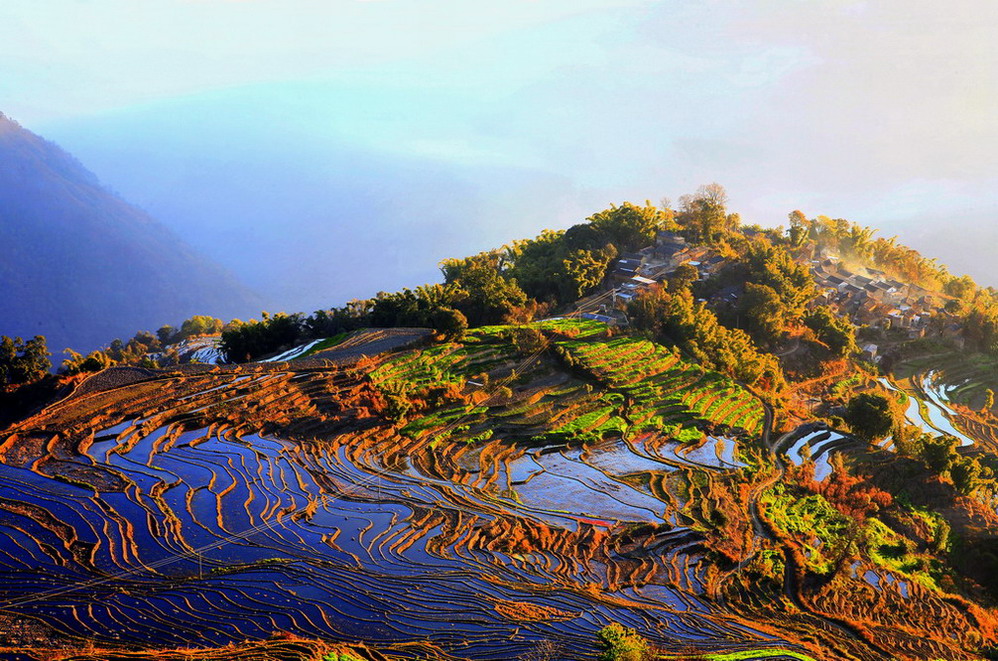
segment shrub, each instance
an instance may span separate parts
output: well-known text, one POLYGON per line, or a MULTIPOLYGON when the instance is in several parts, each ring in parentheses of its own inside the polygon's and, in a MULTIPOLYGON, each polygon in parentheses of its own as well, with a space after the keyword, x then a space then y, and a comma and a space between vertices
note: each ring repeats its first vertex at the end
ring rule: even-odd
POLYGON ((653 658, 648 642, 633 629, 625 627, 617 623, 612 623, 598 632, 599 641, 603 650, 598 658, 602 661, 643 661, 653 658))

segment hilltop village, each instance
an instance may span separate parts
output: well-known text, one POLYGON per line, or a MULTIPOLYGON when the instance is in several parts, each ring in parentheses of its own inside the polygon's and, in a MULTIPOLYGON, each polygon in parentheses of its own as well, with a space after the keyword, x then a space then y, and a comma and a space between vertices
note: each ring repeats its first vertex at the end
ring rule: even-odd
MULTIPOLYGON (((817 250, 816 258, 806 260, 818 291, 810 306, 830 306, 842 318, 864 331, 860 346, 862 356, 871 363, 879 363, 886 349, 904 345, 907 341, 930 337, 942 338, 958 349, 964 347, 963 324, 958 314, 952 313, 957 297, 910 282, 901 282, 880 269, 840 257, 832 251, 823 248, 817 250)), ((690 245, 680 233, 664 230, 657 233, 654 244, 635 252, 621 254, 612 266, 604 291, 579 301, 578 307, 583 317, 625 327, 629 324, 627 306, 642 294, 658 286, 666 286, 681 266, 693 267, 697 282, 707 282, 735 261, 710 247, 690 245)), ((745 283, 736 283, 712 290, 710 299, 698 299, 714 308, 736 306, 745 292, 745 283)))

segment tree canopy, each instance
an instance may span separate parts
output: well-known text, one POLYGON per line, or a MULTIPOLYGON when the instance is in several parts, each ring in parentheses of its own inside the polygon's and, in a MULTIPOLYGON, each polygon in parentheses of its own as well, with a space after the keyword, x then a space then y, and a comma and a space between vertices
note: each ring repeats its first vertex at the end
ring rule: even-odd
POLYGON ((845 420, 850 427, 854 435, 863 440, 870 442, 884 438, 900 423, 900 416, 895 405, 889 397, 883 394, 874 392, 865 392, 857 395, 850 400, 847 406, 845 420))
POLYGON ((832 309, 827 306, 818 306, 808 311, 805 315, 803 320, 805 325, 814 333, 817 340, 826 345, 833 354, 844 357, 856 353, 858 349, 855 338, 855 328, 849 321, 836 315, 832 309))
POLYGON ((680 211, 675 218, 683 234, 692 242, 711 245, 721 242, 728 233, 740 223, 738 214, 727 214, 726 207, 728 197, 724 187, 716 183, 700 186, 695 194, 680 196, 680 211))
POLYGON ((631 323, 636 328, 649 331, 659 343, 677 347, 703 365, 751 385, 758 384, 771 389, 783 386, 783 374, 775 357, 758 350, 747 333, 739 329, 727 328, 719 323, 715 314, 702 302, 695 302, 689 290, 669 292, 659 288, 637 297, 628 307, 631 323))
POLYGON ((13 385, 19 385, 33 382, 43 378, 51 367, 50 356, 44 336, 38 335, 26 341, 19 337, 0 336, 0 386, 13 385))

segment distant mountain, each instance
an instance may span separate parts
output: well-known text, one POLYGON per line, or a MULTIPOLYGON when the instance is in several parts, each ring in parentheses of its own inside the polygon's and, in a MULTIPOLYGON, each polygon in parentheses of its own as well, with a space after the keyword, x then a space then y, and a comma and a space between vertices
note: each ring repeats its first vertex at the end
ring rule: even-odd
POLYGON ((424 119, 441 128, 409 128, 410 114, 401 111, 398 97, 372 98, 368 90, 305 84, 226 90, 46 123, 43 132, 80 157, 106 184, 147 211, 266 298, 265 310, 308 311, 341 305, 351 299, 440 280, 439 260, 471 254, 535 233, 538 227, 566 228, 613 199, 646 199, 648 195, 618 191, 583 196, 569 179, 529 165, 502 160, 502 150, 490 150, 471 137, 449 141, 440 136, 456 129, 456 117, 424 119))
POLYGON ((67 346, 86 351, 141 329, 153 330, 166 323, 176 323, 194 314, 211 314, 225 318, 259 311, 258 298, 230 274, 202 256, 150 216, 104 189, 96 177, 64 150, 34 134, 0 113, 0 291, 0 333, 8 335, 45 335, 54 354, 67 346))

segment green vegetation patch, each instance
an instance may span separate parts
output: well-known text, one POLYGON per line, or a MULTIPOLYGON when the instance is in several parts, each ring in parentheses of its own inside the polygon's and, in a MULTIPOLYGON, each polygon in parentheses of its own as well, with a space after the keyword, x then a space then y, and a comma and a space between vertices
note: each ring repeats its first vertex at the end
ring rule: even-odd
POLYGON ((819 574, 826 574, 832 571, 836 560, 845 550, 851 539, 856 524, 838 511, 821 494, 812 494, 802 497, 795 496, 784 484, 777 484, 763 494, 760 500, 770 521, 784 532, 793 536, 801 542, 808 568, 819 574))
POLYGON ((469 331, 461 342, 451 342, 388 356, 370 374, 373 384, 397 405, 403 434, 416 438, 437 433, 458 440, 483 439, 486 429, 494 429, 500 437, 528 439, 533 443, 592 442, 613 436, 625 437, 651 431, 672 435, 681 443, 700 442, 705 426, 727 427, 758 433, 763 417, 762 405, 752 394, 726 377, 682 360, 676 352, 646 340, 626 336, 608 337, 607 325, 590 320, 554 319, 521 326, 486 326, 469 331), (529 336, 530 329, 541 330, 551 334, 529 336), (483 403, 477 391, 491 395, 483 403))
POLYGON ((363 658, 347 652, 334 652, 324 656, 322 661, 364 661, 363 658))
MULTIPOLYGON (((768 517, 776 527, 795 538, 803 547, 808 569, 820 574, 827 574, 833 570, 838 560, 848 553, 861 551, 871 563, 897 575, 902 575, 932 590, 938 590, 934 572, 937 563, 931 555, 914 551, 912 544, 876 517, 869 517, 860 522, 844 515, 820 494, 795 495, 786 485, 777 484, 763 495, 760 502, 765 506, 768 517)), ((937 528, 938 522, 933 520, 932 525, 937 528)))
POLYGON ((597 635, 602 652, 598 657, 599 661, 643 661, 651 658, 651 652, 648 642, 633 629, 625 627, 617 623, 612 623, 599 631, 597 635))
POLYGON ((864 540, 868 555, 875 564, 894 573, 906 576, 918 582, 928 589, 938 591, 939 589, 932 571, 937 561, 930 555, 915 552, 906 538, 902 537, 876 518, 869 518, 863 528, 864 540))
POLYGON ((323 340, 298 357, 303 358, 311 356, 319 352, 324 351, 340 344, 348 337, 349 333, 345 332, 342 332, 323 340))
POLYGON ((528 325, 534 329, 551 331, 568 335, 579 339, 605 336, 609 331, 608 325, 602 322, 586 319, 558 318, 534 322, 528 325))
POLYGON ((783 649, 765 649, 763 650, 749 650, 729 653, 711 654, 707 654, 702 658, 706 661, 748 661, 757 659, 776 658, 788 658, 797 659, 800 661, 816 661, 813 657, 794 651, 783 649))
POLYGON ((756 434, 760 433, 764 414, 763 406, 753 395, 727 377, 682 360, 676 351, 640 338, 618 337, 606 341, 573 339, 555 342, 569 363, 580 367, 606 386, 622 392, 632 401, 628 415, 632 421, 642 422, 644 427, 688 423, 698 419, 756 434))

